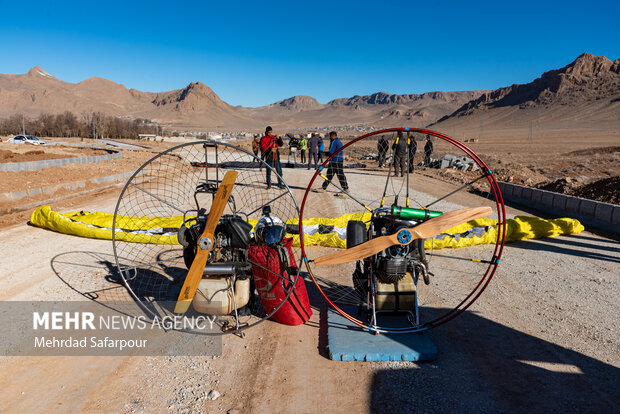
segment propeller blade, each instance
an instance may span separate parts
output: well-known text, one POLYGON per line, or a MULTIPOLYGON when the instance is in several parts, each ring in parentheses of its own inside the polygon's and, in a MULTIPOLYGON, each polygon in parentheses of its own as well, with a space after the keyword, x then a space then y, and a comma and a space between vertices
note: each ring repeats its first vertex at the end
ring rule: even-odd
POLYGON ((489 207, 476 207, 474 208, 467 208, 444 213, 434 218, 424 222, 414 228, 408 229, 412 236, 412 240, 421 238, 425 239, 433 237, 455 226, 464 222, 491 215, 493 210, 489 207))
POLYGON ((216 227, 223 213, 238 175, 238 171, 228 171, 225 175, 221 182, 213 200, 205 228, 198 240, 198 245, 196 254, 183 285, 175 308, 175 313, 185 313, 189 307, 196 293, 199 283, 202 278, 209 254, 213 246, 214 242, 213 238, 216 227))
POLYGON ((330 254, 314 259, 314 263, 318 266, 323 266, 346 263, 356 261, 373 255, 394 245, 395 244, 391 238, 393 236, 381 236, 368 241, 348 249, 330 254))
POLYGON ((433 237, 461 223, 490 215, 492 213, 492 209, 488 207, 478 207, 452 211, 433 218, 411 229, 402 229, 397 233, 372 239, 366 242, 344 251, 340 251, 314 259, 314 263, 318 266, 334 265, 351 262, 363 259, 378 253, 394 245, 406 245, 417 239, 424 239, 433 237))

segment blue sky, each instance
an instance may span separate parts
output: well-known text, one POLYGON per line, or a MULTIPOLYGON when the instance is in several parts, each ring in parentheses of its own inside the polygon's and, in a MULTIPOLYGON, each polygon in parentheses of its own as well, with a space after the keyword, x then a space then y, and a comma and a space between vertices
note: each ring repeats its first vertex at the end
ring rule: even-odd
POLYGON ((24 73, 36 64, 63 81, 77 82, 93 76, 103 77, 139 90, 156 92, 182 88, 192 81, 200 81, 208 85, 224 100, 233 105, 256 106, 265 105, 295 95, 311 95, 323 103, 333 99, 382 91, 401 94, 434 91, 489 89, 531 81, 545 71, 564 66, 584 52, 620 59, 620 1, 563 2, 531 1, 336 1, 215 1, 158 1, 52 2, 0 0, 0 73, 24 73))

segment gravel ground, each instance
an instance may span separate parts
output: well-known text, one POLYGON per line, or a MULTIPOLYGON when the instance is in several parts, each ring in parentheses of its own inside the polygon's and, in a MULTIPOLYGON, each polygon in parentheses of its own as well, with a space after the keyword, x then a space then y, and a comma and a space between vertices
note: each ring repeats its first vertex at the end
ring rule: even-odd
MULTIPOLYGON (((245 339, 230 335, 223 338, 222 357, 0 357, 0 412, 213 412, 439 412, 618 412, 620 374, 619 305, 620 248, 617 242, 586 232, 577 235, 507 244, 498 273, 480 299, 460 317, 430 333, 440 352, 438 361, 419 363, 406 362, 376 363, 330 361, 325 355, 325 305, 311 292, 315 312, 308 325, 288 328, 268 321, 248 331, 245 339)), ((94 282, 88 278, 103 278, 107 268, 85 270, 76 264, 52 267, 56 255, 83 252, 111 255, 111 243, 63 235, 21 224, 3 229, 0 233, 4 260, 0 261, 0 300, 77 300, 94 282)), ((112 192, 84 201, 80 209, 112 211, 117 198, 112 192)), ((454 278, 451 289, 433 288, 431 300, 450 300, 462 282, 454 278)), ((303 188, 309 177, 308 172, 287 170, 284 177, 296 187, 303 188)), ((418 187, 432 194, 446 186, 429 178, 418 187)), ((328 192, 319 204, 333 213, 340 209, 328 192)), ((475 205, 481 201, 469 193, 457 201, 460 206, 475 205)), ((369 178, 350 174, 352 183, 369 178)), ((510 216, 524 212, 509 208, 510 216)), ((301 189, 294 194, 301 199, 301 189)))

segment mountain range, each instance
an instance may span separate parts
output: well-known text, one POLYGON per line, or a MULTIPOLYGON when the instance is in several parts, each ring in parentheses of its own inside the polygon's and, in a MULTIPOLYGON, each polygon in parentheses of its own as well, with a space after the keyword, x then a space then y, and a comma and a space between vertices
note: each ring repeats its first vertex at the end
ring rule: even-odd
POLYGON ((620 59, 612 61, 604 57, 584 53, 574 61, 562 68, 545 72, 538 78, 527 84, 516 84, 483 93, 476 98, 464 104, 454 112, 439 119, 436 124, 446 127, 456 127, 474 124, 478 121, 488 126, 511 126, 531 123, 560 126, 581 125, 620 124, 620 59))
POLYGON ((548 71, 528 84, 518 84, 493 90, 438 92, 399 95, 380 92, 369 95, 335 99, 323 105, 311 96, 296 96, 261 107, 232 106, 222 100, 206 85, 200 82, 193 82, 181 89, 163 92, 142 92, 102 78, 94 77, 75 84, 63 81, 51 75, 37 65, 25 74, 0 74, 0 118, 20 112, 28 116, 69 111, 79 115, 95 111, 117 116, 150 119, 172 127, 203 129, 244 129, 261 128, 268 123, 277 127, 302 128, 335 125, 407 126, 422 127, 429 125, 454 126, 480 119, 500 125, 531 121, 542 122, 563 120, 609 122, 617 121, 620 110, 620 59, 615 61, 585 53, 563 68, 548 71))

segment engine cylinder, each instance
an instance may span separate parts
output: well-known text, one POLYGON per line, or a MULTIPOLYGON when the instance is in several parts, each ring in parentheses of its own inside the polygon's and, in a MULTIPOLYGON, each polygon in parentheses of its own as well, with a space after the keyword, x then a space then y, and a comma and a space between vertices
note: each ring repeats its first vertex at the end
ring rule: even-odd
POLYGON ((379 279, 385 283, 393 283, 398 281, 403 278, 407 271, 407 266, 408 262, 405 257, 393 257, 387 258, 382 261, 380 270, 378 273, 379 279))

